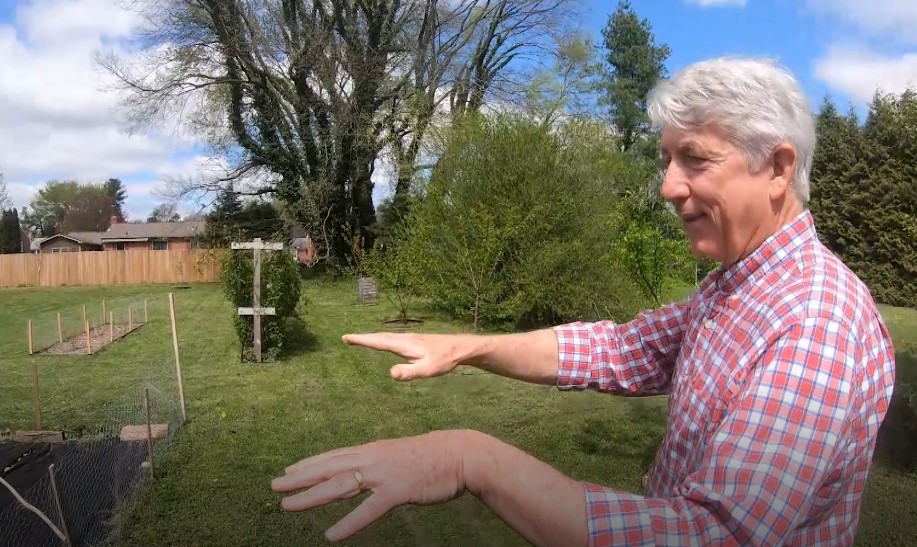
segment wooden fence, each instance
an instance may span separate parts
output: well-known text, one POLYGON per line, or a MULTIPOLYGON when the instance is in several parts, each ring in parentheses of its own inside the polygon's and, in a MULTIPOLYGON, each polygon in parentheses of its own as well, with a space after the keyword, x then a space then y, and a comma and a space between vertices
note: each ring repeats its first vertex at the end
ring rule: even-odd
POLYGON ((48 287, 102 285, 131 285, 165 283, 187 283, 214 282, 219 281, 221 250, 189 249, 185 250, 146 250, 96 251, 32 254, 14 254, 0 255, 0 287, 48 287))

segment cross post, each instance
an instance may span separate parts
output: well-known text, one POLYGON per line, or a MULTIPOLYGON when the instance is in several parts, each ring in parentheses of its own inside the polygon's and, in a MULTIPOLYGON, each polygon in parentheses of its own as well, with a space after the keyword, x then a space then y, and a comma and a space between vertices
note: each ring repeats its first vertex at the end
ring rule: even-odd
POLYGON ((253 300, 251 308, 238 307, 237 315, 253 315, 253 345, 256 361, 260 363, 262 359, 261 316, 267 315, 271 316, 277 314, 274 307, 265 308, 261 307, 261 251, 283 250, 283 243, 263 242, 261 238, 256 238, 251 242, 232 242, 231 246, 232 250, 253 250, 254 255, 253 282, 253 300))

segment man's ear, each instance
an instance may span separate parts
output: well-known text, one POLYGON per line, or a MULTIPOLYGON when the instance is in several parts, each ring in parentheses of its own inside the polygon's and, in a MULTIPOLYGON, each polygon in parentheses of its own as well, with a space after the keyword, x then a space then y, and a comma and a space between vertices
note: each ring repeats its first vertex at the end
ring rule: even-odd
POLYGON ((774 151, 771 157, 771 166, 772 174, 770 182, 770 194, 772 199, 781 198, 787 193, 789 188, 794 180, 797 161, 797 155, 794 148, 788 144, 782 144, 773 150, 774 151))

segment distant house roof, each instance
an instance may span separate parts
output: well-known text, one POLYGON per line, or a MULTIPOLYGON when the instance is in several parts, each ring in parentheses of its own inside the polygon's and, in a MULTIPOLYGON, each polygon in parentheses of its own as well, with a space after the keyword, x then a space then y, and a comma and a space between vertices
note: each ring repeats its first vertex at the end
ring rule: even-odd
POLYGON ((206 227, 206 221, 186 221, 182 222, 130 223, 122 223, 112 224, 108 231, 100 233, 101 242, 116 240, 140 240, 166 238, 192 238, 202 235, 206 227))
POLYGON ((82 244, 100 246, 102 245, 99 232, 72 232, 65 234, 58 234, 48 237, 35 240, 30 247, 36 250, 49 241, 56 239, 66 239, 78 244, 82 244))

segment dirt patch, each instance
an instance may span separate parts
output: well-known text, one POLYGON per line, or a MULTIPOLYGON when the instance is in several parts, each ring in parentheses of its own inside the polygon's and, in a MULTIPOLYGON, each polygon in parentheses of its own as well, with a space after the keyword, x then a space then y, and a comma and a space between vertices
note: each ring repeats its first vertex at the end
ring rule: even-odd
MULTIPOLYGON (((131 330, 127 324, 115 324, 111 327, 108 325, 96 327, 90 330, 90 336, 92 353, 95 353, 106 346, 122 338, 131 332, 135 331, 140 328, 143 324, 135 324, 131 330)), ((59 355, 84 355, 88 354, 87 342, 85 333, 81 333, 64 340, 62 343, 59 342, 40 352, 40 354, 59 355)))

